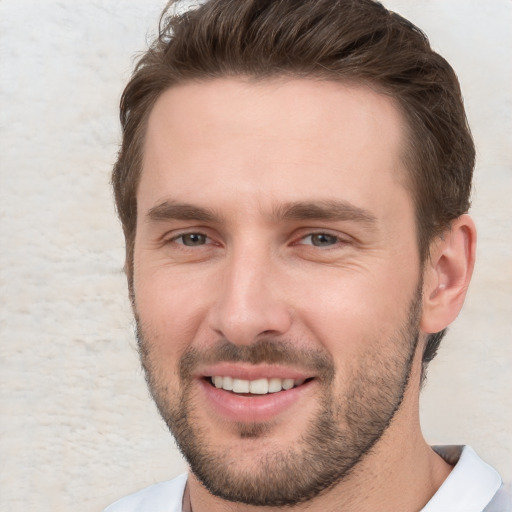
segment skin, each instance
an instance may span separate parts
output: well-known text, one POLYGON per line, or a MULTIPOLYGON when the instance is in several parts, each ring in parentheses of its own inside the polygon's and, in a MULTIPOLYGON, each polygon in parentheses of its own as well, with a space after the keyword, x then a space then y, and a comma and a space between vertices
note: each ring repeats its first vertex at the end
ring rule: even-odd
MULTIPOLYGON (((400 157, 405 135, 401 115, 390 99, 363 87, 302 79, 255 82, 239 79, 221 79, 172 87, 159 98, 149 118, 141 179, 137 194, 138 216, 134 255, 134 307, 147 344, 147 363, 162 396, 172 405, 183 391, 178 362, 190 348, 204 353, 224 340, 243 348, 268 337, 291 341, 298 350, 320 353, 331 359, 336 373, 329 389, 342 403, 350 388, 350 376, 362 368, 375 373, 397 358, 396 332, 405 322, 418 286, 422 284, 421 311, 417 320, 419 340, 403 402, 382 437, 343 480, 315 498, 292 509, 314 511, 419 510, 435 492, 452 469, 428 447, 421 433, 418 410, 422 351, 426 334, 443 329, 455 318, 463 302, 474 262, 475 229, 467 215, 455 220, 450 230, 433 243, 429 261, 422 267, 418 254, 413 202, 404 184, 407 174, 400 157), (330 205, 343 204, 343 214, 319 219, 306 215, 282 215, 291 204, 330 205), (183 235, 202 234, 204 243, 190 246, 183 235), (329 243, 320 247, 314 244, 318 233, 327 233, 329 243), (197 208, 209 211, 210 217, 197 218, 197 208), (192 206, 192 216, 176 204, 192 206)), ((259 443, 240 435, 240 426, 253 424, 250 416, 236 422, 206 400, 199 377, 191 383, 195 424, 205 430, 203 441, 217 453, 229 453, 236 471, 257 471, 262 455, 295 447, 316 415, 325 389, 318 378, 285 409, 265 419, 270 426, 259 443)), ((263 510, 212 496, 192 474, 188 481, 193 512, 263 510)))

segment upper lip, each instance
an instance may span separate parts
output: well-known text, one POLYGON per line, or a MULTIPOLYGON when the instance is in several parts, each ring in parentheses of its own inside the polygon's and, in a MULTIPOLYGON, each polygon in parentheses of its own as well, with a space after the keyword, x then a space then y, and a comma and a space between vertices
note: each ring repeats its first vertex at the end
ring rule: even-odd
POLYGON ((267 364, 255 365, 243 363, 219 363, 201 368, 197 376, 201 378, 217 376, 228 376, 239 379, 252 381, 263 378, 268 378, 292 379, 296 380, 310 378, 314 376, 301 370, 281 365, 269 365, 267 364))

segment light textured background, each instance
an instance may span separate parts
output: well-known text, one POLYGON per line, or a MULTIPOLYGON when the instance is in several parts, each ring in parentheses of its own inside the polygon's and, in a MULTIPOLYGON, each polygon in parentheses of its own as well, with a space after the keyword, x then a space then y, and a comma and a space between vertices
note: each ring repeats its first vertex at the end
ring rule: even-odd
MULTIPOLYGON (((184 467, 147 394, 135 352, 130 315, 122 272, 123 242, 107 184, 118 141, 117 103, 123 86, 129 76, 133 55, 146 47, 146 35, 154 32, 163 0, 0 0, 0 331, 1 338, 0 509, 4 511, 96 511, 122 495, 181 472, 184 467)), ((451 330, 430 370, 429 383, 423 394, 422 413, 426 436, 433 443, 468 443, 512 482, 512 155, 512 0, 390 0, 384 3, 408 16, 428 33, 434 46, 451 61, 460 77, 478 150, 473 213, 480 231, 478 265, 464 312, 451 330)))

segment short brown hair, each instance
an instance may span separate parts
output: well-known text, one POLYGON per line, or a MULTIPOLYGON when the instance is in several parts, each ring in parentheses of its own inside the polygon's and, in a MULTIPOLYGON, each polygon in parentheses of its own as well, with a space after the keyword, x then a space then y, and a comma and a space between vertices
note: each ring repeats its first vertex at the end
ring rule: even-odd
MULTIPOLYGON (((170 1, 161 17, 159 35, 148 50, 139 60, 121 98, 122 145, 113 172, 112 180, 117 208, 126 240, 126 269, 130 288, 132 287, 133 257, 137 211, 136 194, 141 172, 143 145, 147 119, 155 102, 166 89, 178 83, 232 76, 246 76, 256 78, 287 76, 353 82, 367 85, 393 98, 407 121, 408 147, 403 158, 409 173, 408 186, 415 202, 418 245, 422 261, 426 260, 431 241, 450 226, 450 222, 469 210, 475 151, 465 114, 459 84, 454 71, 445 59, 432 50, 424 33, 407 20, 372 0, 210 0, 202 5, 181 15, 173 13, 178 2, 170 1)), ((430 335, 424 354, 425 365, 434 357, 443 334, 430 335)))

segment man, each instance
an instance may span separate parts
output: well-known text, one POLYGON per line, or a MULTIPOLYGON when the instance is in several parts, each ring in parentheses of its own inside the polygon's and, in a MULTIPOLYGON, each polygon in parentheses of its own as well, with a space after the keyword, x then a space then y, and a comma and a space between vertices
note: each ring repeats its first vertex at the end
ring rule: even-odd
POLYGON ((115 196, 126 239, 126 273, 136 321, 141 360, 152 396, 189 464, 191 473, 117 501, 108 511, 375 511, 511 511, 512 501, 504 491, 499 475, 468 447, 429 447, 419 425, 419 394, 426 370, 446 329, 461 309, 474 265, 476 232, 468 211, 474 152, 456 76, 446 61, 430 49, 427 39, 414 25, 370 0, 211 0, 182 15, 172 15, 173 3, 164 12, 159 38, 139 62, 121 101, 123 143, 113 174, 115 196))

